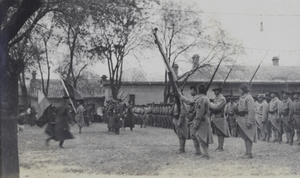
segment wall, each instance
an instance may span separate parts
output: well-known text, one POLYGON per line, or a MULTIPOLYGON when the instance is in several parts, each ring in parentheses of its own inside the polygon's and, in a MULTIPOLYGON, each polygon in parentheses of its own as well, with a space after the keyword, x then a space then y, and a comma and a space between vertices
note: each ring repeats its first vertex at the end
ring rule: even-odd
MULTIPOLYGON (((135 104, 138 105, 152 103, 159 103, 163 102, 163 96, 164 86, 162 85, 137 85, 132 84, 134 85, 123 85, 121 89, 125 96, 128 94, 134 94, 135 96, 135 104)), ((110 100, 112 98, 111 95, 111 90, 109 86, 106 86, 105 89, 105 94, 106 100, 110 100)), ((129 95, 125 100, 125 103, 128 103, 129 99, 129 95)))
MULTIPOLYGON (((122 86, 122 91, 127 94, 135 94, 135 104, 138 105, 152 103, 159 103, 163 102, 163 94, 164 88, 163 84, 157 84, 153 85, 149 84, 128 84, 122 86)), ((261 83, 251 84, 250 88, 251 90, 251 95, 255 96, 261 93, 265 93, 272 90, 275 90, 279 92, 282 90, 294 91, 300 88, 300 84, 298 83, 286 84, 288 83, 279 83, 273 82, 275 83, 261 83)), ((226 83, 223 87, 223 95, 232 96, 240 96, 239 89, 239 85, 243 82, 237 83, 226 83)), ((208 91, 207 96, 211 99, 215 97, 213 91, 210 89, 217 87, 221 83, 213 83, 208 91)), ((184 89, 183 93, 186 97, 190 98, 191 96, 189 90, 191 84, 187 84, 184 89)), ((110 88, 106 86, 105 91, 105 98, 111 98, 111 92, 110 88)), ((128 96, 124 102, 128 102, 129 97, 128 96)), ((196 83, 196 85, 198 84, 200 83, 196 83)))

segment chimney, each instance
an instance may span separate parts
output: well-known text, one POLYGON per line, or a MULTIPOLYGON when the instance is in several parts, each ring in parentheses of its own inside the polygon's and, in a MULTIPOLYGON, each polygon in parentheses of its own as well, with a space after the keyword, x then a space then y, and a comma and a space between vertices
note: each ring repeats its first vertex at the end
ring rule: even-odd
POLYGON ((32 72, 32 80, 35 80, 36 78, 37 73, 34 69, 32 72))
POLYGON ((201 57, 197 54, 193 55, 192 59, 193 65, 193 69, 197 67, 199 63, 199 57, 201 57))
POLYGON ((272 58, 273 64, 273 66, 279 66, 279 57, 274 57, 272 58))
POLYGON ((175 73, 176 77, 178 77, 178 73, 179 65, 178 64, 174 64, 173 67, 173 69, 175 73))

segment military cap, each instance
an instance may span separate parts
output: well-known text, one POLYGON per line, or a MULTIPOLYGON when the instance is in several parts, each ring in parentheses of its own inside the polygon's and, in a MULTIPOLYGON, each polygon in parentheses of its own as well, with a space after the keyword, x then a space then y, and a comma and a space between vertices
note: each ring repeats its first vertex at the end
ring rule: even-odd
POLYGON ((292 92, 293 95, 297 94, 300 95, 300 91, 296 91, 292 92))
POLYGON ((266 96, 265 94, 264 94, 258 94, 257 98, 264 98, 265 100, 266 96))
POLYGON ((271 90, 270 93, 270 94, 274 93, 277 97, 279 94, 279 92, 274 90, 271 90))
POLYGON ((288 95, 290 95, 292 93, 286 90, 282 90, 281 93, 281 94, 285 94, 284 93, 288 95))
POLYGON ((248 85, 246 84, 242 84, 238 87, 243 91, 245 92, 249 92, 250 90, 248 85))
POLYGON ((218 87, 213 88, 212 91, 220 91, 221 93, 222 89, 219 85, 218 87))

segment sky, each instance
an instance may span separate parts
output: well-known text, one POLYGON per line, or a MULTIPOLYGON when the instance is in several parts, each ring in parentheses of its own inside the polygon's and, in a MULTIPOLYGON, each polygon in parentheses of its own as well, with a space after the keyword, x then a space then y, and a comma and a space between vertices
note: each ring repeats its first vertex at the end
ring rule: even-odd
MULTIPOLYGON (((223 28, 235 39, 241 43, 245 49, 245 54, 239 55, 237 63, 241 65, 258 65, 263 58, 265 59, 262 65, 272 65, 272 57, 277 56, 280 58, 279 65, 286 66, 300 66, 300 13, 299 9, 300 5, 300 1, 294 0, 181 0, 182 5, 193 5, 195 9, 199 9, 202 13, 203 18, 212 19, 216 19, 221 23, 223 28), (263 25, 263 31, 261 31, 261 22, 263 25)), ((137 58, 132 55, 128 56, 124 64, 124 71, 127 76, 134 70, 138 70, 146 76, 148 80, 163 80, 165 67, 161 56, 158 50, 137 58)), ((108 75, 107 65, 104 63, 97 63, 90 69, 100 75, 108 75)), ((179 73, 182 73, 189 69, 190 66, 184 63, 180 63, 179 73)))

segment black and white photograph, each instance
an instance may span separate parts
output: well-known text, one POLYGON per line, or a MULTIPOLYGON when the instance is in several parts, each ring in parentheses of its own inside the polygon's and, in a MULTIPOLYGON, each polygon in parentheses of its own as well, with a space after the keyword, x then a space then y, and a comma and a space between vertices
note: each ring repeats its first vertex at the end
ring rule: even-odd
POLYGON ((296 0, 0 0, 0 178, 148 178, 249 177, 295 178, 300 176, 300 2, 296 0))

